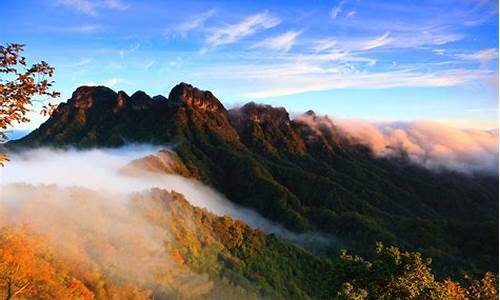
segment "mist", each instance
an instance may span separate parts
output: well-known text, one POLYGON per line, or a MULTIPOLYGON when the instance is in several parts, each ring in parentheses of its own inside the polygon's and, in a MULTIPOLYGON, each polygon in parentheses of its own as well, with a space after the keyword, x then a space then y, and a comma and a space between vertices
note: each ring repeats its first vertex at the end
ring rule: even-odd
MULTIPOLYGON (((0 171, 0 227, 13 225, 18 226, 26 225, 37 234, 42 234, 68 264, 76 266, 76 270, 98 269, 117 282, 125 282, 156 291, 160 286, 163 292, 174 291, 188 297, 215 291, 207 275, 193 273, 173 260, 165 247, 165 242, 175 242, 175 234, 145 218, 133 203, 133 199, 153 199, 159 189, 181 193, 191 205, 206 209, 217 215, 228 215, 264 232, 278 235, 297 243, 328 243, 332 241, 319 234, 296 234, 264 218, 254 211, 236 206, 219 193, 197 181, 174 174, 164 174, 148 172, 131 172, 127 167, 133 161, 157 153, 160 148, 142 145, 125 147, 117 149, 97 149, 81 151, 73 149, 66 150, 42 148, 9 154, 10 161, 0 171)), ((90 274, 78 274, 84 278, 90 274)))
MULTIPOLYGON (((126 228, 127 222, 135 225, 145 238, 151 236, 151 241, 159 241, 157 229, 151 228, 141 228, 146 225, 132 215, 113 215, 120 211, 126 213, 124 206, 128 205, 130 194, 148 191, 155 188, 182 193, 192 206, 206 209, 219 216, 227 215, 239 220, 253 228, 257 228, 268 234, 274 234, 293 242, 308 247, 324 248, 340 242, 336 238, 317 233, 297 233, 291 232, 282 226, 263 217, 255 211, 235 205, 215 190, 195 180, 174 174, 130 171, 131 162, 136 161, 150 155, 157 155, 160 148, 146 145, 136 145, 113 149, 94 149, 88 150, 39 148, 16 153, 9 153, 10 160, 0 171, 0 208, 6 216, 16 216, 3 219, 19 222, 23 220, 48 233, 50 228, 56 228, 60 222, 87 222, 89 218, 81 217, 85 215, 100 217, 104 212, 115 223, 114 227, 119 228, 122 222, 126 228), (86 190, 87 197, 93 199, 84 205, 68 195, 75 195, 75 187, 81 193, 86 190), (26 193, 27 186, 41 187, 36 192, 26 193), (26 204, 24 208, 37 206, 34 210, 18 210, 20 203, 26 204), (64 215, 66 210, 78 211, 79 216, 64 215), (42 191, 49 193, 46 197, 40 196, 42 191), (37 217, 45 214, 53 217, 37 217)), ((162 151, 174 153, 169 148, 161 147, 162 151)), ((93 227, 85 229, 93 231, 101 229, 93 227)), ((169 163, 165 156, 157 156, 164 160, 169 163)), ((129 232, 129 228, 118 231, 129 232)), ((136 249, 131 253, 142 253, 136 249)))
POLYGON ((304 122, 314 129, 316 134, 321 134, 321 130, 335 130, 353 143, 358 143, 367 146, 376 156, 389 158, 404 155, 413 163, 432 170, 450 170, 468 174, 481 173, 498 174, 499 152, 498 153, 499 133, 498 129, 485 130, 477 129, 463 129, 453 128, 441 123, 428 121, 402 122, 371 122, 366 120, 319 117, 308 115, 298 115, 295 120, 304 122))
POLYGON ((158 188, 183 194, 190 203, 196 207, 203 208, 219 216, 227 215, 244 222, 254 228, 258 228, 267 233, 288 234, 288 231, 279 225, 266 219, 253 210, 239 207, 228 200, 220 193, 196 180, 173 174, 166 174, 147 172, 133 173, 125 172, 125 167, 135 160, 157 153, 161 148, 143 145, 138 145, 112 149, 96 149, 80 151, 73 149, 64 150, 44 148, 9 154, 10 161, 4 168, 0 168, 0 184, 19 183, 25 183, 35 185, 49 185, 54 184, 60 187, 81 187, 102 193, 127 194, 158 188))

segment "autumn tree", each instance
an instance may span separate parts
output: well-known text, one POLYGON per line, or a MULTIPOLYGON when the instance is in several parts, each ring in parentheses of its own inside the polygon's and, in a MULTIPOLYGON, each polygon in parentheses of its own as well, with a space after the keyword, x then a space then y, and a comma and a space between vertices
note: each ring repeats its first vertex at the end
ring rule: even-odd
MULTIPOLYGON (((44 101, 44 99, 40 100, 34 100, 33 96, 39 96, 47 98, 54 98, 59 96, 59 92, 50 91, 53 83, 50 79, 54 74, 54 68, 44 61, 32 65, 28 65, 25 57, 21 54, 24 50, 24 45, 14 43, 10 43, 4 46, 0 44, 0 142, 5 142, 7 139, 6 130, 16 124, 28 122, 27 113, 32 111, 33 101, 44 101)), ((55 107, 50 104, 45 104, 41 110, 42 115, 49 114, 55 107)), ((5 154, 0 153, 0 166, 7 158, 5 154)))
POLYGON ((43 238, 31 233, 27 227, 3 227, 0 231, 0 297, 5 300, 16 299, 83 299, 93 299, 93 293, 81 282, 72 276, 64 264, 55 258, 52 251, 43 238))

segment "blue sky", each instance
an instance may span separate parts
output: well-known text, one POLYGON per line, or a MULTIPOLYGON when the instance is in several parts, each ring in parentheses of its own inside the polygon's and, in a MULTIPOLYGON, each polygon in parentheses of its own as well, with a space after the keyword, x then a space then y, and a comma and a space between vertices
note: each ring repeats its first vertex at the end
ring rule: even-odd
MULTIPOLYGON (((339 117, 379 120, 437 120, 458 127, 497 128, 498 112, 498 2, 486 0, 464 1, 384 1, 371 0, 317 1, 169 1, 104 0, 1 0, 0 7, 4 26, 0 26, 0 43, 15 42, 26 44, 26 56, 32 61, 45 60, 56 67, 55 88, 62 93, 61 101, 68 99, 75 88, 85 84, 101 84, 130 93, 140 89, 152 95, 165 94, 180 81, 189 82, 203 89, 212 90, 227 107, 235 106, 252 100, 286 107, 291 113, 300 113, 309 109, 339 117)), ((36 127, 43 119, 33 114, 33 122, 20 127, 36 127)))

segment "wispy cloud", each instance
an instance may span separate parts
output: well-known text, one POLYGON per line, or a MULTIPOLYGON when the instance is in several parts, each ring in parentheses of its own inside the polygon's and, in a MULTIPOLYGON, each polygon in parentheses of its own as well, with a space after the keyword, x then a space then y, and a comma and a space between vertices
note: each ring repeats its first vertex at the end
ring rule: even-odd
POLYGON ((386 31, 383 35, 377 38, 370 40, 366 42, 361 46, 361 50, 368 50, 383 46, 387 44, 391 41, 391 36, 390 38, 391 33, 388 31, 386 31))
POLYGON ((340 1, 339 3, 330 10, 330 18, 334 20, 338 17, 342 10, 343 6, 345 3, 345 1, 340 1))
POLYGON ((486 49, 479 51, 471 53, 463 54, 458 54, 457 57, 461 59, 468 60, 472 60, 479 61, 483 63, 489 62, 490 61, 498 57, 498 50, 493 48, 489 48, 491 49, 486 49))
POLYGON ((80 67, 85 66, 90 64, 93 60, 92 58, 82 58, 82 59, 74 63, 68 64, 64 66, 66 67, 80 67))
POLYGON ((157 60, 153 59, 151 60, 147 63, 144 65, 144 69, 147 71, 148 71, 155 65, 156 61, 157 60))
POLYGON ((121 49, 119 52, 119 54, 122 59, 127 55, 138 50, 139 50, 140 46, 141 46, 140 43, 136 43, 131 47, 127 49, 121 49))
POLYGON ((267 38, 261 41, 254 44, 251 48, 266 48, 274 50, 280 50, 289 51, 294 44, 296 40, 302 33, 302 31, 289 31, 284 33, 277 36, 267 38))
POLYGON ((264 12, 248 16, 241 21, 237 23, 226 25, 213 29, 206 39, 207 46, 211 48, 226 44, 233 43, 243 38, 254 34, 258 31, 268 29, 276 26, 282 21, 266 12, 264 12))
POLYGON ((355 10, 352 10, 348 12, 346 16, 346 18, 350 18, 355 16, 356 12, 355 10))
POLYGON ((113 87, 114 87, 120 84, 126 84, 130 83, 126 80, 121 78, 111 78, 111 79, 104 81, 103 84, 104 86, 113 87))
POLYGON ((323 70, 320 72, 313 72, 304 76, 305 75, 289 77, 285 71, 281 77, 274 73, 274 79, 263 74, 262 79, 266 78, 267 82, 260 82, 261 86, 258 88, 243 94, 242 96, 253 98, 262 98, 294 94, 306 92, 336 89, 355 88, 373 88, 380 89, 400 87, 435 87, 456 86, 465 83, 465 81, 480 80, 488 75, 488 72, 474 71, 452 70, 442 72, 428 73, 409 70, 404 70, 380 72, 357 72, 349 74, 343 74, 336 72, 326 72, 323 70), (275 78, 280 78, 279 82, 275 78))
POLYGON ((98 32, 103 30, 102 26, 98 24, 82 24, 84 25, 68 26, 54 26, 44 27, 53 32, 68 33, 72 33, 85 34, 98 32))
POLYGON ((88 86, 97 86, 101 85, 106 86, 112 88, 118 86, 116 85, 125 84, 130 84, 130 82, 124 79, 120 78, 113 78, 100 82, 95 82, 93 81, 84 83, 83 85, 88 86))
POLYGON ((208 19, 212 17, 216 13, 215 9, 211 9, 207 11, 194 16, 190 19, 176 26, 172 29, 167 29, 167 33, 168 35, 172 34, 176 36, 179 36, 183 38, 190 32, 194 30, 202 28, 204 26, 208 19))
POLYGON ((88 15, 97 15, 99 9, 103 8, 105 9, 120 10, 124 10, 128 9, 130 5, 125 3, 120 0, 100 0, 102 1, 94 0, 58 0, 57 4, 71 8, 88 15))
POLYGON ((319 52, 321 52, 332 49, 333 48, 338 44, 338 41, 334 38, 327 38, 323 39, 317 40, 313 42, 314 46, 312 48, 316 53, 319 52))

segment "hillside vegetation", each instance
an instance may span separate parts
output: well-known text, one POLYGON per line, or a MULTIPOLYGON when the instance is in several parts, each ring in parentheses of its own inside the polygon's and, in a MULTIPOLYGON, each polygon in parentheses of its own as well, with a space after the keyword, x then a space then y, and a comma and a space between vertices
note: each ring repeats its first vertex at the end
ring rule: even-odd
MULTIPOLYGON (((301 248, 272 236, 268 236, 228 217, 218 217, 204 210, 191 206, 181 194, 155 189, 145 192, 132 194, 126 208, 161 230, 163 249, 162 260, 166 267, 151 270, 149 276, 131 277, 116 271, 128 266, 113 266, 108 263, 121 253, 119 244, 107 238, 105 230, 89 231, 79 231, 79 235, 72 237, 75 245, 87 245, 75 252, 63 251, 56 239, 61 239, 50 231, 39 233, 40 228, 27 226, 4 226, 0 231, 0 295, 5 299, 497 299, 497 278, 488 272, 482 280, 464 279, 462 285, 450 279, 437 280, 430 269, 430 260, 422 257, 419 253, 402 251, 395 247, 386 247, 379 242, 374 249, 370 246, 373 258, 367 260, 344 251, 332 258, 319 257, 301 248), (102 253, 95 258, 95 253, 102 253)), ((71 201, 84 201, 86 206, 98 205, 92 201, 100 194, 85 189, 71 188, 71 201)), ((40 187, 24 186, 24 192, 35 193, 41 189, 42 195, 53 195, 62 191, 56 186, 40 187)), ((146 258, 136 253, 135 259, 139 261, 146 258)), ((132 274, 142 274, 140 269, 132 270, 132 274)), ((81 230, 83 222, 75 220, 81 230)), ((145 242, 139 238, 135 241, 140 244, 145 242)))

